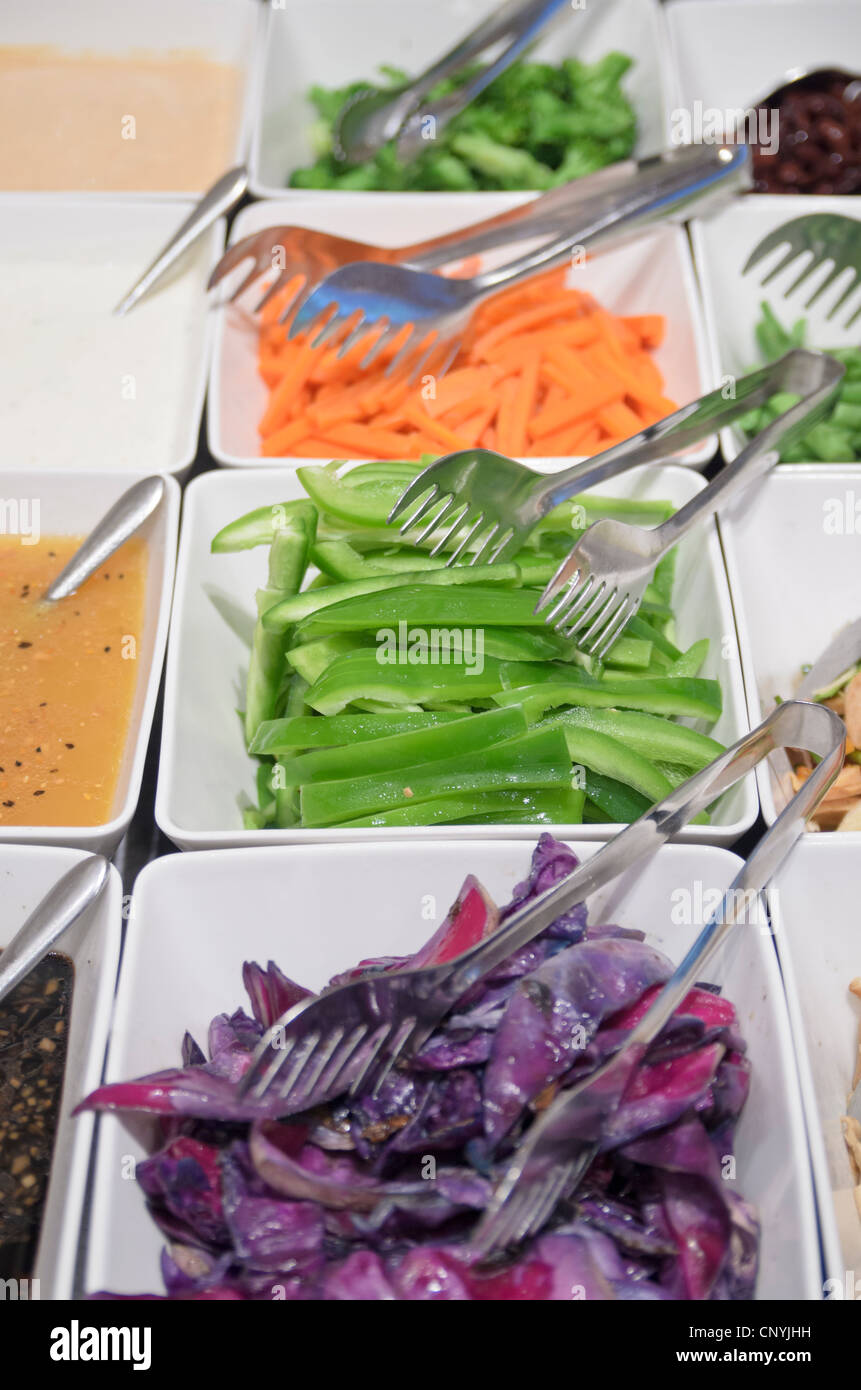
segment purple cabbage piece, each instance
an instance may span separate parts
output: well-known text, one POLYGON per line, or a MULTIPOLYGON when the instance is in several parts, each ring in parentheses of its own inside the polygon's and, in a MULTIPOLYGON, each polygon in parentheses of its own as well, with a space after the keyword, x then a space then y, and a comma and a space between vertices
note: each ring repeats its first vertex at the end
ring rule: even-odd
MULTIPOLYGON (((247 963, 242 973, 252 1008, 216 1016, 208 1033, 209 1060, 188 1034, 182 1042, 182 1067, 99 1089, 83 1103, 88 1108, 151 1113, 161 1116, 162 1146, 137 1169, 152 1214, 169 1243, 161 1264, 167 1297, 182 1300, 231 1299, 425 1301, 746 1299, 755 1289, 759 1234, 755 1213, 720 1175, 748 1092, 750 1071, 733 1006, 709 985, 693 989, 638 1067, 617 1111, 605 1122, 600 1150, 573 1201, 558 1209, 543 1233, 508 1263, 486 1269, 476 1265, 467 1240, 512 1146, 538 1108, 610 1056, 648 1009, 673 967, 638 932, 607 924, 587 928, 584 908, 577 905, 471 989, 406 1067, 393 1071, 375 1095, 363 1095, 281 1123, 266 1105, 239 1097, 237 1087, 263 1030, 309 993, 276 967, 247 963)), ((424 963, 452 958, 577 866, 570 849, 542 834, 528 875, 499 914, 476 881, 469 877, 446 920, 412 961, 424 963)), ((334 981, 408 964, 410 957, 363 962, 334 981)))

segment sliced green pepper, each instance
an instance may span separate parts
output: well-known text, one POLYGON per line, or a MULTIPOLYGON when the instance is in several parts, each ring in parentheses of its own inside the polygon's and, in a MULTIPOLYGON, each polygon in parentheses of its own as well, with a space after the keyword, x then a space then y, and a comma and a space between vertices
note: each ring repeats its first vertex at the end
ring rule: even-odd
POLYGON ((455 794, 362 817, 345 823, 345 828, 370 828, 422 826, 450 823, 494 823, 579 824, 582 819, 585 796, 583 790, 566 789, 508 790, 455 794))
POLYGON ((424 730, 409 731, 336 748, 316 749, 294 757, 282 756, 282 763, 290 779, 300 784, 349 778, 453 758, 462 753, 475 753, 494 744, 506 741, 526 732, 528 723, 521 710, 512 707, 471 715, 424 730))
POLYGON ((436 763, 358 778, 309 784, 302 787, 300 793, 302 824, 312 827, 335 824, 400 806, 415 805, 449 794, 517 787, 570 786, 570 763, 564 738, 560 730, 532 730, 518 738, 490 747, 477 754, 442 760, 436 763))
POLYGON ((245 741, 250 744, 260 723, 274 716, 283 673, 285 640, 283 631, 270 629, 265 623, 265 615, 271 609, 298 592, 306 571, 315 531, 316 513, 310 504, 301 510, 294 509, 274 536, 269 553, 268 587, 257 591, 258 618, 253 637, 246 688, 245 741))
POLYGON ((386 575, 340 584, 332 584, 321 590, 306 590, 268 609, 265 615, 266 626, 275 631, 282 631, 293 624, 336 603, 384 590, 407 587, 413 585, 451 587, 487 583, 505 585, 515 585, 520 578, 518 567, 512 564, 500 564, 491 566, 460 566, 423 573, 407 573, 400 575, 386 575))
POLYGON ((551 716, 538 726, 578 727, 595 730, 623 743, 625 747, 656 764, 672 764, 688 770, 700 770, 725 750, 720 743, 706 735, 657 715, 631 710, 572 708, 551 716))

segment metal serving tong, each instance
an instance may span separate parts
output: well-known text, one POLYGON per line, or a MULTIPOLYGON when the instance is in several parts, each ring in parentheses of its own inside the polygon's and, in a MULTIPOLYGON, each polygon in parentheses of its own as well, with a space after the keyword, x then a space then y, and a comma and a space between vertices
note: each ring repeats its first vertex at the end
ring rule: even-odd
POLYGON ((497 8, 451 50, 411 82, 395 89, 365 88, 346 102, 335 122, 333 137, 335 157, 352 164, 371 158, 384 144, 397 137, 397 154, 403 161, 414 157, 424 146, 422 123, 432 118, 436 134, 521 54, 553 16, 569 5, 569 0, 510 0, 497 8), (485 56, 508 39, 508 45, 452 94, 430 105, 422 105, 424 99, 438 83, 461 72, 468 64, 485 56))
MULTIPOLYGON (((415 503, 420 504, 400 528, 405 534, 422 519, 424 527, 414 541, 417 545, 442 528, 430 552, 433 556, 453 544, 447 564, 452 566, 474 541, 473 563, 491 564, 514 556, 537 523, 563 501, 641 465, 660 460, 694 444, 781 391, 801 390, 802 378, 807 389, 829 370, 823 356, 799 349, 768 365, 737 379, 731 398, 719 387, 616 446, 561 472, 543 473, 491 451, 479 449, 459 451, 441 458, 423 470, 404 490, 387 519, 391 524, 415 503)), ((545 594, 548 602, 558 593, 556 587, 545 594)), ((562 571, 550 583, 556 586, 562 571)))
POLYGON ((365 261, 344 265, 326 277, 294 314, 288 336, 307 331, 312 346, 319 346, 340 334, 339 354, 345 353, 367 334, 374 333, 360 367, 367 368, 382 348, 400 335, 404 337, 385 372, 390 375, 410 359, 412 379, 432 360, 434 374, 442 376, 454 358, 474 310, 485 299, 540 272, 568 262, 573 252, 637 233, 656 222, 687 216, 691 204, 705 195, 750 186, 750 156, 746 146, 691 146, 638 166, 635 175, 623 181, 605 180, 600 190, 578 202, 564 232, 506 262, 468 278, 444 277, 404 266, 365 261))
MULTIPOLYGON (((280 323, 299 310, 324 279, 338 268, 357 262, 371 261, 388 265, 406 265, 416 270, 431 271, 455 261, 535 238, 563 234, 580 225, 597 198, 616 190, 631 191, 664 170, 681 167, 690 168, 692 157, 688 149, 676 149, 644 161, 626 160, 561 185, 504 212, 432 238, 397 247, 384 247, 301 226, 284 225, 265 228, 240 239, 228 248, 212 272, 208 285, 210 290, 243 262, 251 260, 250 269, 228 298, 233 302, 259 278, 271 273, 275 265, 283 266, 252 311, 257 313, 292 281, 303 281, 279 312, 280 323)), ((728 190, 738 182, 727 171, 719 187, 728 190)))
POLYGON ((4 999, 39 963, 64 934, 99 897, 107 884, 110 868, 108 861, 100 855, 90 855, 70 869, 50 890, 33 911, 10 942, 0 953, 0 1000, 4 999))
POLYGON ((805 432, 828 407, 845 370, 842 364, 827 355, 798 349, 785 354, 777 364, 783 389, 800 399, 764 428, 706 487, 661 525, 650 529, 604 518, 584 532, 543 592, 535 611, 540 612, 551 605, 545 621, 576 641, 580 649, 601 659, 630 619, 637 613, 656 565, 698 522, 756 481, 780 461, 779 443, 805 432))
MULTIPOLYGON (((582 1081, 563 1091, 533 1124, 515 1152, 470 1243, 484 1257, 539 1232, 560 1200, 572 1194, 598 1152, 603 1127, 623 1098, 627 1086, 652 1043, 732 929, 751 920, 751 907, 792 848, 807 820, 838 775, 844 758, 845 732, 838 716, 824 706, 792 701, 780 706, 751 734, 672 794, 686 805, 704 805, 715 793, 716 784, 726 787, 777 747, 800 746, 822 759, 743 866, 713 914, 653 1004, 612 1056, 582 1081), (705 798, 698 795, 697 783, 708 788, 705 798)), ((651 821, 659 807, 630 829, 651 821)))
MULTIPOLYGON (((652 856, 660 846, 724 791, 744 776, 774 747, 805 747, 825 757, 845 741, 843 723, 827 707, 788 702, 772 713, 754 733, 749 734, 619 834, 588 861, 528 905, 515 911, 493 934, 451 962, 436 966, 407 968, 370 976, 332 989, 289 1010, 263 1037, 240 1084, 240 1093, 276 1101, 279 1116, 299 1112, 345 1094, 377 1090, 394 1065, 418 1051, 443 1018, 468 989, 512 953, 523 947, 556 919, 636 863, 652 856)), ((816 781, 804 804, 809 807, 820 786, 823 792, 831 780, 820 766, 804 787, 816 781)), ((834 777, 842 764, 842 751, 834 756, 834 777)))

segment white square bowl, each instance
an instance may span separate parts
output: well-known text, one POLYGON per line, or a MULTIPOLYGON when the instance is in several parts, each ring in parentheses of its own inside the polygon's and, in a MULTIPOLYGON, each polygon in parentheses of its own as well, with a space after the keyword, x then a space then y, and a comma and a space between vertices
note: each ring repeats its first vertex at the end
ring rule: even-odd
MULTIPOLYGON (((294 471, 214 472, 194 480, 186 490, 175 602, 167 666, 161 754, 155 812, 159 827, 183 850, 286 843, 462 839, 533 838, 534 826, 483 826, 369 829, 348 828, 245 830, 241 825, 240 794, 253 801, 256 762, 246 754, 236 708, 242 708, 256 589, 265 582, 266 556, 264 549, 212 555, 209 542, 220 528, 248 510, 306 495, 294 471)), ((680 546, 676 588, 679 645, 684 648, 704 636, 712 642, 704 674, 721 679, 725 708, 712 734, 727 745, 747 731, 744 686, 729 592, 715 528, 712 524, 680 546)), ((752 776, 724 795, 709 824, 682 829, 680 837, 700 842, 730 844, 755 821, 758 805, 752 776)), ((694 471, 671 466, 636 470, 601 490, 610 494, 670 499, 677 507, 704 486, 694 471)), ((558 828, 557 833, 582 839, 599 839, 615 833, 616 826, 581 825, 558 828)))
POLYGON ((763 99, 791 76, 818 68, 839 67, 855 73, 861 66, 861 6, 851 0, 755 0, 672 0, 664 7, 681 107, 689 112, 694 102, 723 111, 749 107, 763 99))
MULTIPOLYGON (((81 1097, 100 1082, 109 1033, 120 952, 122 913, 122 887, 119 873, 111 866, 106 886, 96 905, 58 942, 57 950, 74 961, 74 979, 63 1090, 60 1099, 50 1178, 42 1219, 40 1236, 32 1278, 39 1279, 41 1298, 69 1299, 72 1293, 76 1256, 94 1128, 94 1116, 72 1119, 71 1111, 81 1097)), ((68 849, 0 844, 0 948, 4 948, 60 877, 86 857, 82 852, 68 849)))
MULTIPOLYGON (((861 615, 861 491, 858 467, 820 464, 778 466, 721 517, 719 524, 738 626, 751 726, 756 726, 779 698, 790 698, 800 682, 803 665, 813 663, 840 630, 861 615)), ((773 771, 762 763, 757 771, 763 816, 770 826, 785 803, 785 793, 773 771)), ((827 832, 827 839, 837 838, 861 850, 861 841, 855 832, 827 832)))
MULTIPOLYGON (((264 53, 265 6, 238 0, 148 0, 142 5, 118 5, 112 0, 76 0, 72 6, 65 0, 43 0, 36 6, 25 0, 3 0, 2 41, 4 45, 45 45, 88 55, 123 56, 143 52, 148 56, 182 51, 239 68, 241 76, 240 104, 232 148, 225 162, 225 168, 246 160, 264 53)), ((195 197, 204 191, 203 185, 183 191, 114 192, 94 195, 122 199, 142 197, 171 200, 195 197)), ((174 226, 183 220, 174 207, 174 226)))
POLYGON ((861 1008, 847 987, 861 972, 861 937, 858 907, 858 850, 847 835, 811 835, 803 841, 777 875, 770 893, 772 915, 798 1061, 820 1220, 829 1298, 861 1299, 861 1218, 854 1202, 849 1161, 840 1126, 854 1072, 861 1008))
MULTIPOLYGON (((310 86, 338 87, 359 80, 375 81, 381 63, 398 66, 416 75, 451 49, 496 7, 487 0, 437 0, 431 23, 423 0, 363 0, 359 22, 353 0, 292 0, 270 8, 266 41, 266 58, 251 135, 250 178, 252 192, 261 197, 283 197, 291 172, 314 161, 309 135, 317 115, 306 97, 310 86)), ((645 157, 663 149, 675 80, 671 72, 659 7, 654 0, 618 0, 612 5, 586 5, 551 27, 532 49, 536 60, 557 63, 570 56, 592 63, 614 49, 630 54, 636 60, 622 84, 638 116, 637 157, 645 157)), ((357 199, 358 194, 320 189, 315 197, 357 199)), ((424 204, 440 194, 406 194, 424 204)), ((301 190, 287 190, 289 196, 301 196, 301 190)))
POLYGON ((99 195, 0 194, 0 308, 8 345, 0 374, 1 466, 34 469, 106 469, 121 475, 150 472, 183 473, 195 459, 205 392, 213 319, 205 299, 206 278, 224 247, 225 223, 218 221, 152 292, 127 315, 118 319, 112 310, 175 230, 192 205, 165 201, 124 201, 99 195))
MULTIPOLYGON (((162 503, 140 532, 147 544, 147 567, 142 635, 138 653, 138 676, 110 821, 97 826, 0 826, 0 845, 13 844, 65 845, 110 855, 127 828, 137 804, 160 679, 170 617, 179 520, 180 491, 175 479, 166 478, 166 491, 162 503)), ((86 535, 127 488, 144 475, 85 472, 17 472, 0 470, 0 498, 38 503, 41 535, 86 535)))
MULTIPOLYGON (((664 226, 649 230, 633 241, 598 252, 584 264, 569 270, 569 283, 589 292, 614 314, 664 313, 667 321, 666 338, 653 355, 665 381, 665 394, 682 404, 701 396, 710 386, 712 368, 687 238, 681 226, 664 226)), ((296 193, 291 201, 257 203, 242 209, 231 230, 231 242, 272 225, 296 225, 348 236, 381 246, 398 246, 450 231, 521 204, 527 194, 438 194, 426 203, 403 194, 351 194, 347 217, 344 202, 296 193)), ((209 450, 219 462, 232 466, 262 467, 306 464, 306 458, 262 458, 257 427, 270 395, 258 372, 259 321, 251 311, 261 294, 254 286, 234 304, 225 304, 217 314, 207 413, 209 450)), ((703 464, 714 454, 716 442, 713 436, 679 456, 685 462, 703 464)), ((527 459, 530 466, 559 469, 570 461, 555 456, 546 460, 527 459)))
MULTIPOLYGON (((748 257, 764 236, 793 219, 817 213, 830 213, 859 219, 857 201, 851 197, 824 197, 809 195, 749 195, 691 223, 691 236, 712 358, 712 382, 715 386, 764 364, 753 331, 760 317, 760 303, 766 299, 787 330, 798 318, 807 318, 806 346, 822 349, 858 346, 858 323, 849 329, 842 325, 859 301, 857 293, 830 322, 826 315, 844 289, 845 275, 808 309, 803 306, 832 267, 830 261, 816 270, 791 298, 783 297, 812 257, 805 252, 764 287, 761 280, 782 259, 787 246, 779 247, 745 276, 741 273, 748 257)), ((743 432, 735 425, 721 431, 721 446, 728 461, 736 457, 744 443, 743 432)))
MULTIPOLYGON (((211 1017, 242 1003, 242 961, 275 959, 288 974, 314 989, 364 956, 415 951, 433 928, 418 909, 431 893, 439 922, 468 872, 477 875, 498 902, 505 902, 527 869, 532 847, 524 843, 447 841, 428 846, 322 846, 275 852, 252 850, 164 858, 147 867, 136 882, 105 1078, 112 1082, 176 1065, 184 1030, 204 1039, 211 1017)), ((751 1091, 737 1131, 737 1190, 759 1208, 763 1229, 759 1299, 820 1298, 822 1285, 811 1180, 794 1057, 777 961, 769 934, 747 927, 728 940, 724 953, 706 969, 707 978, 722 984, 736 1006, 752 1065, 751 1091)), ((135 1293, 160 1290, 159 1253, 163 1241, 128 1173, 127 1155, 140 1160, 151 1146, 157 1126, 105 1115, 99 1133, 84 1289, 135 1293)), ((729 852, 708 847, 671 845, 664 847, 639 875, 626 875, 617 886, 609 920, 646 930, 651 941, 677 962, 703 924, 669 925, 679 892, 726 888, 741 862, 729 852)), ((598 847, 574 842, 574 850, 587 857, 598 847)))

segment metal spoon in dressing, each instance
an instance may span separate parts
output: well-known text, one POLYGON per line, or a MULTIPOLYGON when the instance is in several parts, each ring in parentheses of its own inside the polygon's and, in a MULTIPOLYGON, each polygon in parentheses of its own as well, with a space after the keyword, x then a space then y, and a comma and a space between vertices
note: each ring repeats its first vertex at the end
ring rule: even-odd
POLYGON ((133 535, 156 510, 164 496, 165 482, 161 476, 155 475, 141 480, 128 489, 108 511, 45 592, 41 601, 51 603, 71 595, 128 539, 133 535))

